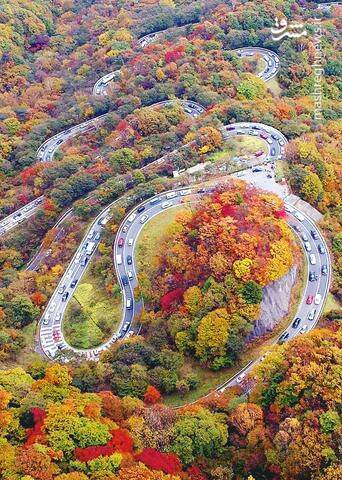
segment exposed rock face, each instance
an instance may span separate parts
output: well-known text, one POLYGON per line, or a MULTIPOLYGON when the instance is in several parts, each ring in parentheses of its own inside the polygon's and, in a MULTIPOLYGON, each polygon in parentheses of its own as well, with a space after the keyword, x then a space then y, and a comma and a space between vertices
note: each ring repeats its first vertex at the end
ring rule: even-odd
POLYGON ((271 283, 263 289, 263 298, 261 304, 261 318, 255 321, 254 329, 249 334, 248 339, 251 339, 255 337, 260 336, 273 329, 289 311, 292 288, 295 282, 297 274, 297 268, 295 265, 285 276, 278 280, 271 283))

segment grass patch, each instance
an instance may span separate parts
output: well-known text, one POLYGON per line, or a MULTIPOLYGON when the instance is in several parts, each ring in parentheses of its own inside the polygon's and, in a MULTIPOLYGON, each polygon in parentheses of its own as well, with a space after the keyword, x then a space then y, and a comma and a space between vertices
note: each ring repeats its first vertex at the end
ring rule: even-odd
POLYGON ((286 172, 288 167, 286 161, 284 160, 277 160, 275 164, 275 178, 278 183, 280 181, 283 180, 281 179, 286 177, 286 172))
POLYGON ((339 310, 341 306, 337 299, 329 292, 327 298, 325 305, 324 304, 323 315, 324 315, 334 310, 339 310))
POLYGON ((261 139, 255 136, 247 135, 240 135, 226 140, 226 141, 222 149, 209 155, 207 158, 208 161, 215 163, 227 161, 235 157, 249 157, 254 156, 255 151, 261 150, 265 153, 267 153, 267 148, 265 142, 261 139))
POLYGON ((137 268, 138 272, 144 271, 148 276, 152 276, 157 266, 154 262, 155 255, 161 242, 168 234, 168 230, 174 222, 178 214, 190 208, 184 205, 181 205, 176 207, 167 209, 149 221, 143 228, 137 240, 135 247, 135 255, 137 268))
POLYGON ((278 97, 280 97, 281 93, 282 93, 282 89, 278 81, 277 77, 274 77, 266 83, 266 85, 267 89, 271 91, 271 93, 278 97))
POLYGON ((68 305, 63 322, 63 332, 68 343, 73 346, 79 348, 91 348, 99 345, 106 341, 115 330, 121 319, 122 307, 122 303, 121 294, 113 295, 109 294, 102 286, 102 280, 95 275, 92 275, 91 271, 87 270, 82 280, 78 285, 74 294, 68 305))

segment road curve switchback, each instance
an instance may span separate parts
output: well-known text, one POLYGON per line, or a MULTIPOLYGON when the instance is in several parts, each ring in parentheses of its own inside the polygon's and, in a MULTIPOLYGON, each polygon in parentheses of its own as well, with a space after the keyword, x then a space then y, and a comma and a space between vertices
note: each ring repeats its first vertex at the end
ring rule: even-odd
MULTIPOLYGON (((130 212, 122 223, 116 236, 113 255, 114 264, 123 297, 122 316, 118 329, 107 342, 96 348, 84 350, 74 348, 67 344, 63 334, 62 322, 66 307, 97 249, 104 227, 110 218, 110 210, 119 200, 107 206, 93 222, 68 266, 49 302, 39 323, 39 333, 40 345, 45 355, 51 359, 55 358, 59 351, 67 350, 89 359, 97 360, 101 352, 110 347, 114 342, 139 332, 140 326, 134 320, 143 307, 141 301, 134 301, 134 289, 137 285, 137 274, 135 262, 135 247, 137 239, 145 225, 153 218, 169 208, 174 208, 184 203, 190 204, 198 201, 201 196, 211 193, 209 188, 205 190, 192 187, 165 192, 142 203, 130 212)), ((286 204, 289 224, 301 243, 308 267, 309 274, 305 283, 304 293, 294 319, 277 341, 284 342, 313 328, 321 315, 329 289, 331 274, 331 263, 326 243, 319 229, 307 216, 290 205, 286 204)), ((273 127, 258 123, 241 122, 223 127, 222 134, 226 140, 239 135, 249 135, 258 137, 265 142, 266 150, 258 152, 260 162, 271 161, 282 158, 287 141, 283 134, 273 127)), ((71 138, 98 128, 107 114, 104 114, 67 129, 46 140, 37 150, 37 160, 43 162, 52 161, 56 151, 71 138)), ((244 47, 233 51, 241 58, 259 55, 266 64, 258 76, 267 82, 277 75, 280 65, 279 56, 274 52, 260 47, 244 47)), ((0 237, 35 213, 45 198, 41 196, 0 221, 0 237)), ((100 78, 93 87, 93 96, 106 96, 108 87, 112 81, 120 77, 119 69, 100 78)), ((221 392, 230 386, 241 383, 252 367, 265 357, 261 357, 248 365, 216 389, 221 392)), ((195 102, 185 100, 181 102, 185 111, 194 118, 204 112, 204 108, 195 102)), ((138 40, 138 44, 142 49, 160 37, 160 32, 156 32, 147 35, 138 40)), ((170 100, 158 104, 170 104, 170 100)), ((332 8, 330 3, 324 8, 332 8)))
MULTIPOLYGON (((87 133, 100 127, 108 114, 104 114, 83 122, 77 125, 64 130, 46 140, 37 150, 37 161, 44 162, 52 161, 55 154, 61 146, 71 139, 85 133, 87 133)), ((275 52, 261 47, 244 47, 234 50, 239 57, 249 57, 255 55, 261 56, 264 60, 266 66, 258 75, 266 82, 272 78, 278 73, 279 67, 279 57, 275 52)), ((1 220, 0 221, 0 237, 26 220, 35 215, 43 200, 44 195, 27 204, 1 220)), ((105 75, 96 82, 93 88, 93 95, 99 97, 106 96, 108 87, 113 80, 117 80, 120 75, 120 70, 116 70, 105 75)), ((177 100, 182 103, 185 111, 194 118, 204 112, 204 107, 193 101, 181 100, 177 100)), ((146 35, 138 40, 138 45, 142 48, 147 46, 160 37, 162 31, 146 35)), ((156 105, 168 104, 172 102, 171 100, 156 103, 156 105)))

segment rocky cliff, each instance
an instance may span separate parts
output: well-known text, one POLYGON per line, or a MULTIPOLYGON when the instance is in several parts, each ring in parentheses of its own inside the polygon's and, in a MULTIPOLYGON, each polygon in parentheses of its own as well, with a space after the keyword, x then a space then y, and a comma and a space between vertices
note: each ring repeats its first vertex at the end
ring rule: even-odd
POLYGON ((297 274, 297 267, 295 266, 283 277, 277 281, 273 282, 263 289, 263 297, 261 305, 261 314, 260 319, 256 320, 254 328, 249 335, 249 339, 260 336, 273 329, 289 311, 290 306, 291 292, 295 282, 297 274))

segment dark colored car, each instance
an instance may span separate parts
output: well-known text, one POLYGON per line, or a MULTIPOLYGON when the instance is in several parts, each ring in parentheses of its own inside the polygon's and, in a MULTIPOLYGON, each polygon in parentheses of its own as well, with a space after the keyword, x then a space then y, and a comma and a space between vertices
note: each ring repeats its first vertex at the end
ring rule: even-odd
POLYGON ((76 286, 76 285, 78 281, 78 279, 75 279, 71 282, 70 287, 73 288, 76 286))
POLYGON ((127 258, 127 264, 130 265, 132 264, 132 256, 128 255, 127 258))
POLYGON ((279 338, 277 343, 280 344, 284 343, 289 337, 289 333, 288 332, 284 332, 279 338))
POLYGON ((315 230, 311 230, 311 235, 313 239, 317 240, 319 238, 318 234, 315 230))
POLYGON ((145 210, 145 206, 140 206, 137 210, 138 213, 140 213, 144 211, 145 210))
POLYGON ((320 254, 325 254, 326 252, 325 247, 324 249, 323 245, 319 244, 318 246, 318 250, 320 254))
POLYGON ((296 329, 300 323, 301 321, 301 320, 298 316, 294 321, 292 325, 292 328, 296 329))
POLYGON ((86 255, 86 257, 82 258, 81 262, 81 266, 85 266, 88 262, 89 259, 86 255))
POLYGON ((124 238, 120 237, 122 238, 119 238, 118 243, 118 247, 122 248, 124 244, 124 238))
POLYGON ((128 279, 129 278, 125 275, 123 276, 122 277, 122 282, 124 286, 128 285, 129 284, 128 279))
POLYGON ((276 151, 275 148, 272 148, 271 151, 271 155, 274 156, 276 151))
POLYGON ((322 275, 326 276, 328 274, 328 270, 327 265, 322 265, 321 270, 322 275))
POLYGON ((309 281, 316 281, 318 280, 318 276, 317 273, 313 272, 310 272, 309 275, 309 281))
POLYGON ((69 292, 65 292, 62 297, 62 301, 65 302, 67 299, 69 295, 69 292))

